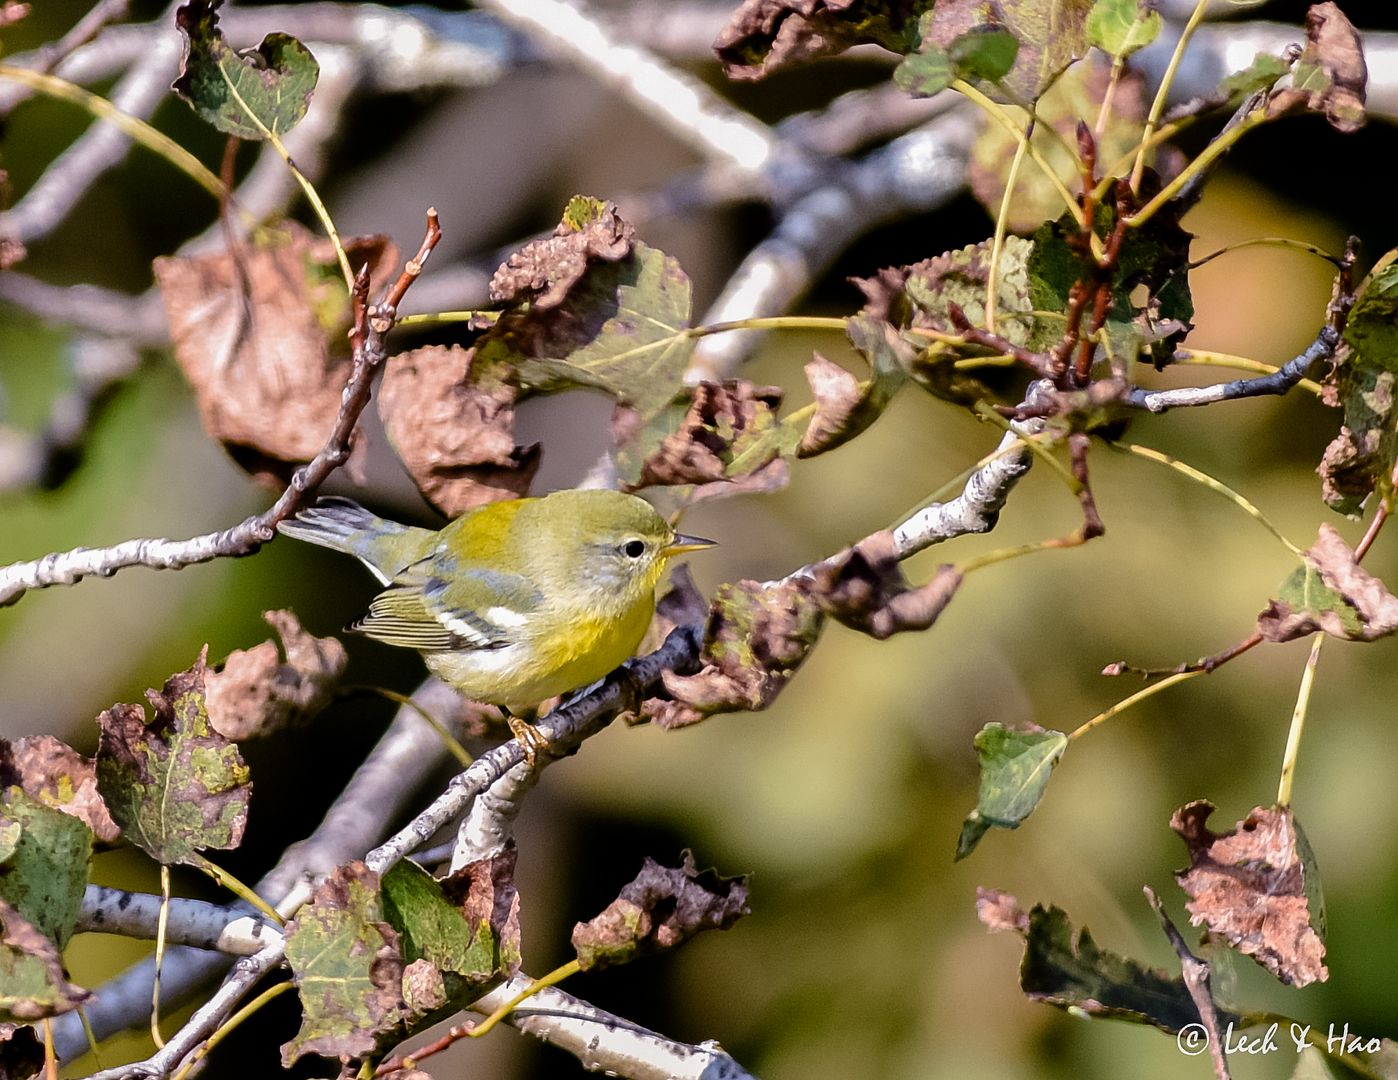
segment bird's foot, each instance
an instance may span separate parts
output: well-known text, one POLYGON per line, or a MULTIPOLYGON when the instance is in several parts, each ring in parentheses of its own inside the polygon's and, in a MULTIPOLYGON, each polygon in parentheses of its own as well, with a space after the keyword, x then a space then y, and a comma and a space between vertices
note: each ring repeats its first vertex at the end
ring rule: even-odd
POLYGON ((550 747, 549 741, 535 726, 518 716, 510 714, 506 718, 509 727, 516 740, 522 747, 526 761, 531 768, 536 767, 539 753, 548 751, 550 747))

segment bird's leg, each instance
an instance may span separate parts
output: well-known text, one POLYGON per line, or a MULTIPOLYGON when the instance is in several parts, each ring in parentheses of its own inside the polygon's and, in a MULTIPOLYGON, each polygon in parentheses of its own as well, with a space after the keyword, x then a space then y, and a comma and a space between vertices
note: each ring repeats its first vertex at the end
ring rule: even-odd
POLYGON ((536 766, 538 753, 549 750, 550 744, 547 738, 530 722, 536 715, 531 709, 527 714, 517 714, 506 708, 501 708, 512 734, 523 749, 526 761, 532 769, 536 766))

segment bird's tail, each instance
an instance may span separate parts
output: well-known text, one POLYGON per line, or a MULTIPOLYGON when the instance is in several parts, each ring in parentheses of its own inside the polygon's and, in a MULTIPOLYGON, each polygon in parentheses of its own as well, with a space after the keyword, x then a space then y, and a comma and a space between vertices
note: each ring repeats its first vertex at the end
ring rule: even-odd
POLYGON ((428 530, 404 525, 376 516, 352 500, 340 497, 322 497, 314 507, 300 511, 295 518, 280 522, 277 527, 281 533, 314 544, 353 555, 359 559, 385 584, 407 566, 430 553, 434 534, 428 530))

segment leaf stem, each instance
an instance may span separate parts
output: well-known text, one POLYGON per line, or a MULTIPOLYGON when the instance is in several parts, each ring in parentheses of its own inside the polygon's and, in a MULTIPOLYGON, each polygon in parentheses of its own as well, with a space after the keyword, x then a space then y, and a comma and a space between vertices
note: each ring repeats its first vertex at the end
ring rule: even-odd
POLYGON ((1067 736, 1070 742, 1079 738, 1100 724, 1159 692, 1171 686, 1206 673, 1202 668, 1177 673, 1148 686, 1118 702, 1081 725, 1067 736))
POLYGON ((957 565, 957 570, 964 576, 983 568, 1001 562, 1040 551, 1069 548, 1079 546, 1087 542, 1088 538, 1083 527, 1066 536, 1047 539, 999 549, 977 556, 957 565))
POLYGON ((276 997, 294 988, 294 982, 287 980, 273 985, 243 1006, 218 1028, 173 1077, 172 1080, 186 1080, 198 1064, 225 1038, 248 1018, 276 997))
POLYGON ((226 889, 273 920, 279 926, 285 924, 285 920, 274 907, 262 898, 250 887, 203 855, 196 853, 190 865, 206 874, 218 885, 226 889))
POLYGON ((477 1038, 486 1034, 525 1000, 544 989, 553 986, 581 970, 580 962, 575 958, 543 976, 532 981, 526 988, 504 1003, 491 1014, 470 1030, 468 1037, 477 1038))
POLYGON ((84 1006, 78 1004, 77 1009, 78 1016, 88 1043, 88 1047, 93 1059, 93 1063, 99 1071, 104 1068, 99 1051, 98 1042, 84 1006))
POLYGON ((1016 140, 1026 144, 1026 151, 1058 192, 1080 228, 1086 227, 1083 211, 1076 197, 1070 192, 1057 172, 1014 122, 1008 117, 1000 107, 975 86, 961 79, 956 79, 950 86, 972 101, 1016 140))
POLYGON ((171 891, 171 880, 170 869, 167 864, 161 864, 161 903, 158 915, 154 962, 150 1024, 151 1035, 157 1049, 163 1049, 165 1042, 159 1028, 159 1015, 161 972, 166 943, 167 928, 171 891))
POLYGON ((473 764, 473 757, 445 726, 410 696, 385 688, 367 684, 359 684, 341 688, 337 696, 344 697, 356 694, 373 694, 412 710, 432 728, 446 748, 463 768, 473 764))
POLYGON ((1112 447, 1171 468, 1232 502, 1267 529, 1297 558, 1304 560, 1304 552, 1287 538, 1254 504, 1229 486, 1209 475, 1166 453, 1136 444, 1116 442, 1107 444, 1112 447))
POLYGON ((355 277, 337 230, 331 217, 315 187, 294 162, 278 134, 264 123, 243 99, 226 71, 219 65, 218 70, 233 99, 263 136, 276 150, 301 188, 332 244, 348 291, 353 296, 355 277))
POLYGON ((396 327, 447 324, 459 322, 468 322, 475 319, 486 319, 497 321, 501 312, 488 310, 458 310, 444 312, 412 314, 400 317, 396 322, 396 327))
POLYGON ((1258 109, 1251 113, 1234 126, 1224 131, 1153 197, 1147 204, 1134 214, 1124 219, 1126 226, 1134 228, 1139 227, 1148 221, 1198 175, 1211 167, 1213 162, 1225 153, 1244 135, 1267 120, 1266 110, 1258 109))
POLYGON ((985 328, 990 333, 996 333, 996 314, 998 303, 998 275, 1009 213, 1019 173, 1026 150, 1032 140, 1036 119, 1031 115, 1023 140, 1018 142, 1007 176, 1005 188, 996 219, 987 278, 985 310, 985 328))
POLYGON ((1197 0, 1195 7, 1181 33, 1162 78, 1151 106, 1131 174, 1130 185, 1133 192, 1139 191, 1144 170, 1146 149, 1158 125, 1168 99, 1168 95, 1189 42, 1201 21, 1209 4, 1209 0, 1197 0))
POLYGON ((1314 682, 1315 672, 1326 635, 1321 632, 1314 635, 1313 643, 1305 665, 1288 735, 1279 781, 1277 801, 1279 807, 1286 808, 1290 806, 1296 764, 1314 682))
POLYGON ((143 120, 123 112, 103 97, 58 77, 7 64, 0 64, 0 76, 52 97, 81 107, 94 117, 111 123, 131 139, 155 153, 192 179, 217 199, 223 199, 225 190, 220 179, 191 153, 143 120))

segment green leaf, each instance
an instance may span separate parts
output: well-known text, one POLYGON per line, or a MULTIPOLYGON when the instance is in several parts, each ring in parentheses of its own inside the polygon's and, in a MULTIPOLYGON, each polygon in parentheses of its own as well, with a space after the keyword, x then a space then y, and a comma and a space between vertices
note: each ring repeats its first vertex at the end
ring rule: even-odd
POLYGON ((0 898, 0 1021, 29 1022, 70 1011, 91 996, 88 992, 67 982, 59 951, 52 941, 4 900, 0 898))
POLYGON ((1258 633, 1266 640, 1276 642, 1289 641, 1322 630, 1331 636, 1352 641, 1372 641, 1398 631, 1398 598, 1389 592, 1383 582, 1360 567, 1354 552, 1330 525, 1321 525, 1316 543, 1305 553, 1305 565, 1292 573, 1283 583, 1276 599, 1272 600, 1258 617, 1258 633))
POLYGON ((961 79, 982 80, 994 83, 1004 78, 1013 67, 1019 47, 1019 42, 1010 31, 1002 27, 991 25, 971 29, 954 40, 946 52, 961 79))
POLYGON ((1086 22, 1086 31, 1092 44, 1113 56, 1125 57, 1154 42, 1162 27, 1162 17, 1142 0, 1096 0, 1086 22))
POLYGON ((968 856, 990 828, 1015 829, 1031 814, 1043 796, 1049 777, 1067 747, 1067 735, 1057 731, 1020 731, 993 722, 986 725, 975 737, 974 744, 980 759, 980 788, 977 806, 966 819, 957 845, 956 860, 968 856))
MULTIPOLYGON (((381 881, 385 918, 402 936, 402 954, 407 962, 424 959, 441 971, 463 979, 466 985, 447 983, 449 999, 461 1006, 478 997, 489 985, 511 975, 510 964, 518 965, 517 951, 506 950, 503 964, 498 932, 487 917, 482 925, 473 925, 459 905, 446 895, 443 885, 415 863, 405 860, 391 869, 381 881)), ((456 883, 461 877, 460 871, 449 880, 454 892, 460 892, 456 883)))
POLYGON ((266 130, 284 136, 305 116, 320 70, 312 54, 295 38, 279 33, 267 35, 255 50, 233 51, 219 29, 217 10, 223 0, 193 0, 176 10, 176 24, 186 37, 180 76, 172 87, 189 105, 218 130, 248 140, 264 139, 266 130))
POLYGON ((1291 65, 1281 58, 1267 53, 1258 53, 1248 67, 1227 76, 1220 83, 1217 95, 1229 101, 1239 100, 1261 90, 1272 87, 1280 78, 1291 70, 1291 65))
POLYGON ((575 386, 592 386, 606 391, 648 419, 672 400, 679 390, 694 342, 684 331, 689 325, 692 301, 690 281, 674 259, 637 241, 630 255, 618 261, 591 265, 556 308, 541 312, 527 311, 504 316, 478 347, 478 363, 514 372, 521 386, 544 392, 575 386))
MULTIPOLYGON (((1171 977, 1134 960, 1098 947, 1086 927, 1076 931, 1062 909, 1037 905, 1029 913, 1025 952, 1020 969, 1020 987, 1029 998, 1095 1016, 1153 1025, 1173 1034, 1200 1021, 1199 1013, 1182 978, 1171 977)), ((1220 1024, 1238 1023, 1239 1018, 1220 1010, 1220 1024)))
POLYGON ((935 46, 929 46, 916 53, 905 57, 894 70, 894 81, 901 88, 916 97, 930 97, 947 88, 956 77, 956 73, 948 54, 935 46))
POLYGON ((119 704, 99 716, 100 734, 97 767, 99 789, 114 819, 131 841, 162 864, 193 862, 200 848, 230 849, 239 845, 246 823, 251 787, 248 771, 236 746, 210 726, 205 697, 206 648, 192 669, 171 676, 161 692, 146 692, 155 713, 148 723, 141 705, 119 704))
POLYGON ((79 917, 84 892, 88 879, 93 835, 81 821, 37 801, 17 787, 9 787, 0 798, 0 837, 14 837, 9 856, 0 858, 0 897, 60 948, 66 946, 79 917))
POLYGON ((1002 80, 1006 89, 1019 98, 1036 100, 1073 61, 1085 55, 1089 46, 1086 22, 1093 0, 938 0, 928 17, 923 17, 920 49, 930 44, 949 50, 955 40, 970 31, 991 27, 1001 28, 1019 42, 1012 66, 1002 80))
POLYGON ((398 933, 384 921, 378 876, 357 860, 339 867, 318 888, 311 903, 303 907, 286 928, 286 953, 304 1010, 301 1029, 281 1050, 284 1067, 308 1053, 351 1060, 375 1050, 380 1036, 395 1029, 406 1016, 401 999, 403 964, 398 933))

